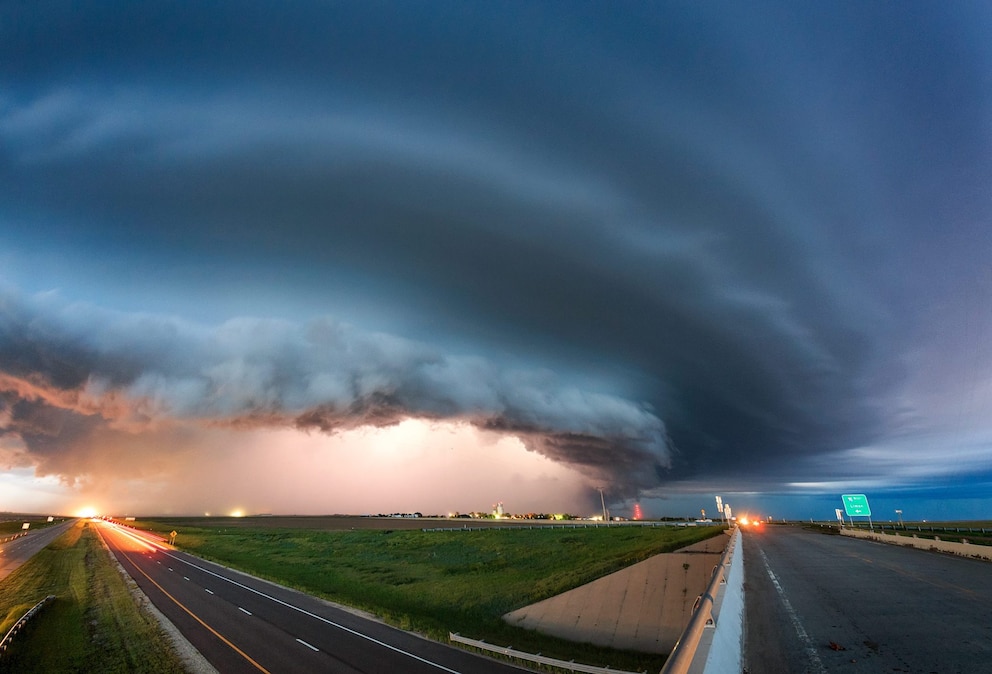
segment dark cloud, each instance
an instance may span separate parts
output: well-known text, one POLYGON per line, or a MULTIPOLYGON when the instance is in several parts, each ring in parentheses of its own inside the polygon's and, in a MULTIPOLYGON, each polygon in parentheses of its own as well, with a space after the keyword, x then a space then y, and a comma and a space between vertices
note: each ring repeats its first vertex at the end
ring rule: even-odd
POLYGON ((0 173, 0 245, 8 251, 9 282, 28 291, 56 288, 84 305, 7 300, 0 330, 0 364, 10 377, 61 392, 100 388, 82 401, 51 400, 80 414, 103 414, 112 391, 147 404, 107 417, 136 424, 163 414, 247 424, 289 423, 321 430, 393 423, 405 417, 459 418, 519 436, 544 455, 600 470, 608 457, 631 490, 653 487, 663 479, 806 480, 831 472, 829 459, 854 448, 880 446, 914 428, 940 426, 953 402, 934 406, 933 388, 974 390, 968 410, 988 404, 979 383, 992 366, 979 347, 992 326, 984 307, 992 290, 992 202, 987 187, 992 165, 989 11, 977 5, 843 3, 826 8, 767 3, 745 8, 649 3, 617 9, 595 4, 374 3, 253 5, 233 14, 222 2, 78 9, 63 3, 9 3, 0 12, 0 173), (327 314, 362 328, 313 319, 327 314))

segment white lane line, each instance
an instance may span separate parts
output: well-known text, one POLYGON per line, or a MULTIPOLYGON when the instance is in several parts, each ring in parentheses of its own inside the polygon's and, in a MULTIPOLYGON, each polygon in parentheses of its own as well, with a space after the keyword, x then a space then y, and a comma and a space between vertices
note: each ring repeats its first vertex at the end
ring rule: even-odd
POLYGON ((296 641, 300 643, 314 651, 319 652, 319 649, 301 639, 297 638, 296 641))
POLYGON ((415 660, 450 674, 462 674, 457 671, 397 647, 313 613, 219 574, 175 555, 169 551, 163 553, 178 561, 224 581, 315 619, 324 623, 387 649, 415 660))
POLYGON ((767 573, 778 593, 784 605, 788 615, 800 639, 804 646, 804 650, 807 656, 815 674, 826 674, 826 670, 808 634, 804 628, 798 616, 785 594, 784 590, 771 569, 765 552, 759 548, 759 552, 762 558, 767 573))
POLYGON ((237 607, 239 608, 239 610, 248 615, 251 616, 252 614, 251 612, 241 607, 237 607))
POLYGON ((184 580, 188 581, 190 580, 189 577, 185 576, 183 576, 184 580))
POLYGON ((204 588, 206 592, 212 595, 215 594, 214 592, 209 589, 205 588, 204 588))
MULTIPOLYGON (((387 649, 415 660, 450 674, 462 674, 457 671, 397 647, 313 613, 238 582, 177 556, 165 548, 159 547, 162 552, 177 561, 197 569, 248 591, 334 627, 387 649)), ((125 534, 139 541, 146 546, 151 547, 147 541, 135 535, 122 531, 125 534)))
POLYGON ((168 569, 171 573, 173 570, 173 568, 172 567, 168 567, 168 569))

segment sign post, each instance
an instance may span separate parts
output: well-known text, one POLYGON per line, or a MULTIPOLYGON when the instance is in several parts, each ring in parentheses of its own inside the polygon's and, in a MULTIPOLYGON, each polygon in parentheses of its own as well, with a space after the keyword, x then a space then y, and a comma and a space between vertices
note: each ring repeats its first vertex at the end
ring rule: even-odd
POLYGON ((170 534, 170 545, 174 545, 175 544, 175 540, 178 533, 177 531, 173 530, 170 534))
POLYGON ((846 494, 841 496, 846 513, 851 519, 853 528, 853 516, 863 517, 868 517, 870 528, 873 532, 873 526, 871 520, 871 512, 867 497, 863 494, 846 494))

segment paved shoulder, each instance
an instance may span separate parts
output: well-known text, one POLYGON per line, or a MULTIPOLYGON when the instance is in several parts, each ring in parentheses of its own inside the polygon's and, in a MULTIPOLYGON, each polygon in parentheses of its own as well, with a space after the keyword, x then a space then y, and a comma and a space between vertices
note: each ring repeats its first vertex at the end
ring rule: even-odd
POLYGON ((844 672, 974 672, 976 664, 992 662, 992 564, 882 544, 827 535, 789 527, 768 527, 766 531, 745 533, 746 630, 745 664, 752 673, 844 672))
POLYGON ((34 531, 29 531, 27 536, 20 537, 0 545, 0 580, 12 573, 37 553, 48 545, 79 520, 72 519, 59 524, 34 531))

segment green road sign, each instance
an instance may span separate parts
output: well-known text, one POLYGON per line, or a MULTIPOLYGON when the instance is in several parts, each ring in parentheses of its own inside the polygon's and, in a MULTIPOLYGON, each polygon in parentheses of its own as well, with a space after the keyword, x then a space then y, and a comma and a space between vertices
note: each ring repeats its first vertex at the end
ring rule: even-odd
POLYGON ((864 494, 847 494, 842 496, 846 516, 859 516, 870 517, 871 513, 867 498, 864 494))

